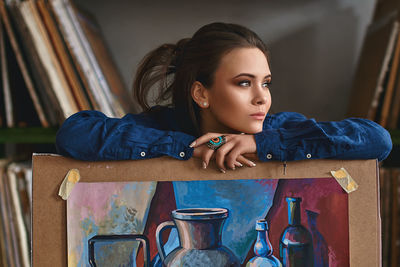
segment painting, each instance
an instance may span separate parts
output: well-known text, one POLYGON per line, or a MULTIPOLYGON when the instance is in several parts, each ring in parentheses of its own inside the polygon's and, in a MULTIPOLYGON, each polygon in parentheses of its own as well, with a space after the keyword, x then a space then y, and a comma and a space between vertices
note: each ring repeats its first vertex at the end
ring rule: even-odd
POLYGON ((349 238, 348 195, 333 178, 304 178, 300 179, 254 179, 170 181, 148 182, 143 181, 78 183, 67 200, 67 224, 68 266, 144 266, 186 266, 214 266, 217 261, 219 266, 256 266, 255 261, 274 259, 277 265, 271 266, 293 266, 293 261, 299 266, 349 266, 349 238), (263 232, 259 229, 260 221, 264 222, 263 232), (260 248, 261 240, 264 248, 260 248))
POLYGON ((220 172, 212 164, 205 170, 201 168, 201 160, 195 159, 180 161, 167 157, 140 161, 120 161, 86 162, 54 155, 38 154, 33 156, 32 214, 32 262, 35 266, 248 266, 378 266, 380 262, 380 248, 381 227, 379 213, 379 187, 378 166, 376 160, 308 160, 296 162, 257 162, 257 166, 252 168, 238 168, 234 171, 220 172), (358 185, 354 191, 348 194, 330 172, 345 169, 358 185), (74 186, 68 198, 64 200, 58 194, 60 187, 72 169, 79 171, 79 181, 74 186))

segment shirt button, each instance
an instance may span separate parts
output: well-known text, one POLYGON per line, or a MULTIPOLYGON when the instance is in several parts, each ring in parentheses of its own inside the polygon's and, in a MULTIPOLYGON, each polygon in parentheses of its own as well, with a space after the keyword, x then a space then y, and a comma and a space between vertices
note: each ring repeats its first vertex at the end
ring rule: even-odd
POLYGON ((271 154, 267 154, 266 158, 267 156, 267 159, 271 159, 272 157, 272 155, 271 154))
POLYGON ((185 155, 185 153, 184 152, 180 152, 179 156, 183 158, 185 155))
POLYGON ((146 154, 143 150, 140 154, 143 158, 146 154))
POLYGON ((307 154, 306 156, 309 160, 312 156, 311 154, 307 154))

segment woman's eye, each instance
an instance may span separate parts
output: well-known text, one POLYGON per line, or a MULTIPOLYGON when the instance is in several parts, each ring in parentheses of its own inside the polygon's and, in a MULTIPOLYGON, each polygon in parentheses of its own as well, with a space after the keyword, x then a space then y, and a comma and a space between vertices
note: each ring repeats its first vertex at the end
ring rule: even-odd
POLYGON ((263 87, 270 88, 271 84, 270 80, 269 82, 264 82, 262 85, 263 87))
POLYGON ((241 81, 237 84, 240 86, 250 86, 250 81, 246 80, 242 81, 241 81))

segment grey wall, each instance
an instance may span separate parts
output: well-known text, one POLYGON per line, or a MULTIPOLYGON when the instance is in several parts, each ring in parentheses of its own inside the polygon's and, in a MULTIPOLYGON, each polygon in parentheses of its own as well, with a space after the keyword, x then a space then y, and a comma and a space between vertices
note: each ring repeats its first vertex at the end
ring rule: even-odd
POLYGON ((321 120, 336 120, 344 117, 347 109, 353 78, 366 29, 371 20, 376 0, 315 0, 279 1, 265 0, 243 1, 239 0, 223 1, 208 0, 196 1, 171 0, 167 1, 156 0, 147 2, 122 0, 107 1, 91 0, 75 1, 81 6, 91 11, 98 21, 102 29, 108 45, 122 74, 127 87, 131 87, 134 72, 138 63, 147 52, 165 42, 174 42, 185 37, 189 37, 202 25, 216 21, 230 22, 242 24, 252 29, 264 40, 271 50, 273 83, 271 92, 273 99, 272 108, 274 112, 285 111, 296 111, 321 120))

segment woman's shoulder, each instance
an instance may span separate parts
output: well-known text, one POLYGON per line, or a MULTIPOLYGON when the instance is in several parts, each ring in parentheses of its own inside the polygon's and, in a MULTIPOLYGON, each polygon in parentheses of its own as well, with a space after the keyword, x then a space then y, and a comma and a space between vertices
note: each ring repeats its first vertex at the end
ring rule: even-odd
POLYGON ((284 119, 306 119, 308 118, 304 115, 300 113, 296 112, 284 111, 286 112, 280 112, 272 114, 268 114, 267 117, 273 120, 284 119))
POLYGON ((150 108, 148 111, 140 113, 141 116, 145 119, 150 121, 158 126, 157 128, 159 128, 165 130, 179 130, 176 121, 176 112, 174 108, 170 107, 157 105, 150 108))
POLYGON ((272 114, 268 114, 265 119, 264 123, 264 127, 278 127, 282 126, 283 123, 287 122, 298 121, 302 121, 307 120, 307 117, 300 113, 294 112, 277 112, 279 113, 272 114))
POLYGON ((175 116, 175 109, 163 106, 154 106, 147 111, 138 113, 130 113, 126 114, 121 118, 117 118, 109 117, 103 113, 99 111, 93 110, 88 110, 80 111, 70 116, 62 125, 73 124, 95 122, 105 122, 107 121, 115 123, 121 123, 123 124, 128 123, 132 123, 141 125, 147 127, 168 130, 173 130, 176 128, 174 116, 175 116))

